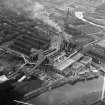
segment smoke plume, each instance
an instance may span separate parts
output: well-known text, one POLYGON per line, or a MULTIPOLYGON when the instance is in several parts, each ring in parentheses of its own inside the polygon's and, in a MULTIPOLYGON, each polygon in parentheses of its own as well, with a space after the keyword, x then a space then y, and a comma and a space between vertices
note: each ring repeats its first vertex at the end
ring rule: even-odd
POLYGON ((24 13, 31 17, 35 15, 35 13, 39 12, 39 11, 44 9, 44 6, 35 0, 2 0, 3 5, 7 8, 11 10, 19 13, 22 14, 24 13))

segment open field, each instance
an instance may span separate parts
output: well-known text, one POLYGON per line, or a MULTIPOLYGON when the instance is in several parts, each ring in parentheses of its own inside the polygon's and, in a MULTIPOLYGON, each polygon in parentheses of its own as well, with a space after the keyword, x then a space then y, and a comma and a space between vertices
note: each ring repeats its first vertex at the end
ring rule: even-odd
POLYGON ((51 7, 54 6, 60 8, 58 7, 62 8, 74 5, 81 6, 81 7, 84 6, 92 7, 96 7, 100 5, 102 5, 100 4, 104 1, 102 0, 74 0, 76 1, 72 0, 21 0, 23 1, 19 0, 1 0, 5 5, 11 8, 11 7, 17 9, 22 8, 20 9, 25 8, 27 8, 28 11, 29 7, 31 7, 35 6, 36 1, 37 2, 43 5, 51 7))
POLYGON ((68 84, 56 89, 45 93, 36 98, 32 99, 30 103, 34 103, 36 105, 90 105, 88 104, 92 103, 98 99, 100 99, 101 92, 102 86, 103 78, 98 78, 100 79, 97 79, 89 81, 81 82, 76 84, 72 86, 68 84))
POLYGON ((77 29, 82 31, 83 32, 87 34, 92 34, 101 32, 101 29, 95 26, 93 26, 89 24, 85 25, 82 25, 77 27, 77 29))

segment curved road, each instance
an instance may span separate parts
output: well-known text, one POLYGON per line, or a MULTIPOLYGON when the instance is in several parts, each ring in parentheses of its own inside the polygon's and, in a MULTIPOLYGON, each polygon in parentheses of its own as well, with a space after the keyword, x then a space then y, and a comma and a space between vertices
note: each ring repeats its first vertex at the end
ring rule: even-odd
POLYGON ((101 28, 105 28, 105 26, 97 24, 96 23, 85 19, 82 11, 75 11, 75 16, 79 19, 83 21, 96 26, 101 28))

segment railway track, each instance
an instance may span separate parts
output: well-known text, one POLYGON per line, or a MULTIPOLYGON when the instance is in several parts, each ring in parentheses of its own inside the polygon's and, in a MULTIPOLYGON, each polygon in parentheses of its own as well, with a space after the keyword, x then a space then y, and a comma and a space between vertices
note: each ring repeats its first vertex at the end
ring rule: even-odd
MULTIPOLYGON (((78 76, 74 77, 76 78, 66 78, 56 81, 56 82, 46 86, 40 88, 36 90, 33 90, 29 92, 24 95, 23 101, 25 101, 25 102, 29 100, 42 94, 50 90, 53 90, 62 86, 64 86, 64 85, 69 83, 69 84, 73 85, 78 82, 85 81, 86 80, 85 76, 83 79, 83 77, 81 78, 78 76)), ((87 80, 90 80, 98 77, 96 74, 95 76, 87 78, 87 80)))
POLYGON ((100 100, 98 100, 93 103, 90 105, 105 105, 105 102, 100 100))

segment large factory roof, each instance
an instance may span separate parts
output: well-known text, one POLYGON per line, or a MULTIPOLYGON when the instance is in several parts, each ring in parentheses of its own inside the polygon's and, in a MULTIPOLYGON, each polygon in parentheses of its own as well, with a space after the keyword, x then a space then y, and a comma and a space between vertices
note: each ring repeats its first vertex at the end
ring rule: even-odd
POLYGON ((57 69, 61 70, 61 71, 65 69, 72 64, 79 60, 83 55, 84 54, 79 53, 73 57, 68 57, 68 59, 67 59, 55 68, 57 68, 57 69))

